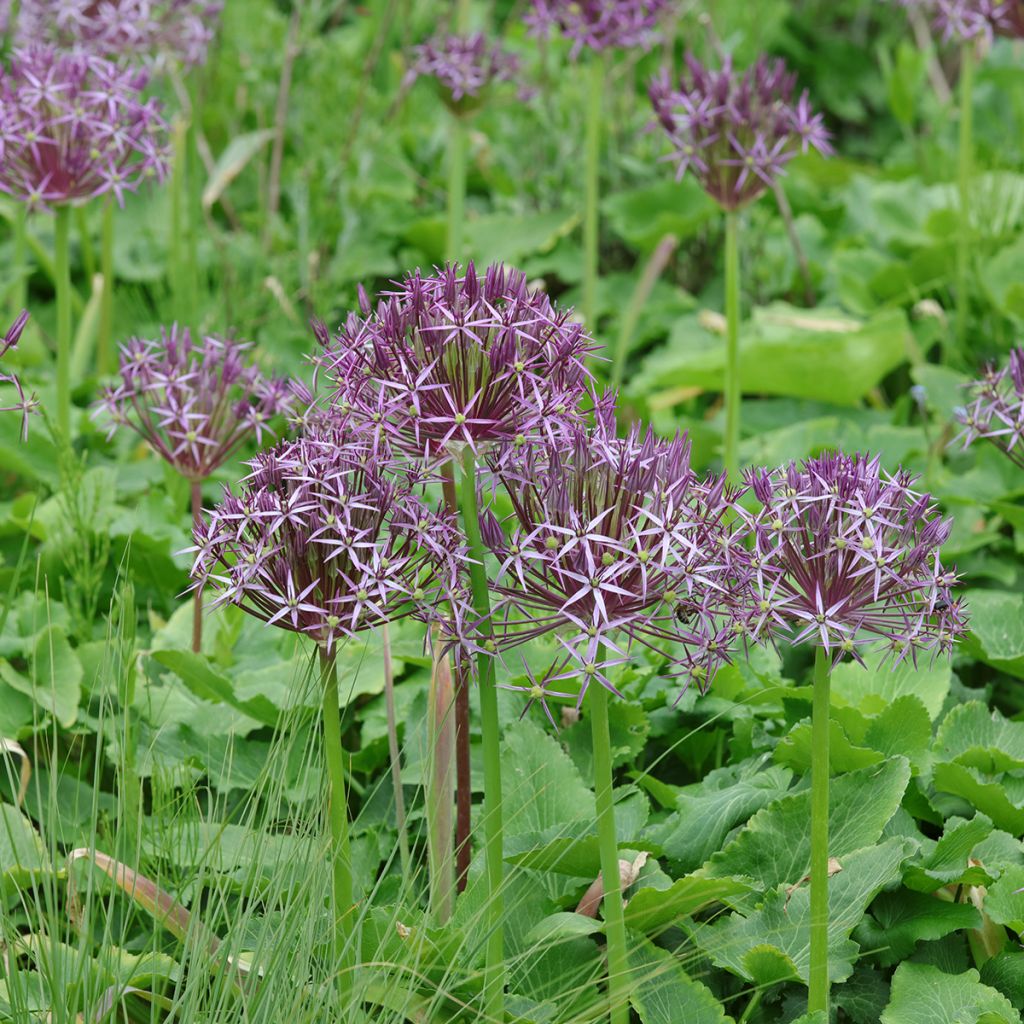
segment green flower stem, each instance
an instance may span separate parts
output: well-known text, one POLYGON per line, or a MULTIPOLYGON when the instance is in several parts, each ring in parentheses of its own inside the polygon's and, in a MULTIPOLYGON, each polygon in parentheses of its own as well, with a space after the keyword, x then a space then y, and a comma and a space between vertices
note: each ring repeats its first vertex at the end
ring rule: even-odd
POLYGON ((71 442, 71 390, 70 371, 72 332, 70 266, 70 206, 60 204, 55 211, 55 247, 54 258, 57 316, 56 340, 57 344, 56 380, 58 429, 64 440, 71 442))
POLYGON ((436 923, 441 926, 447 924, 452 914, 455 888, 453 827, 455 730, 453 713, 454 693, 450 661, 442 643, 433 644, 433 666, 428 697, 428 727, 430 767, 426 789, 426 811, 428 823, 428 845, 430 909, 436 923))
POLYGON ((629 1024, 630 1014, 628 995, 629 967, 616 830, 613 807, 612 759, 608 710, 608 691, 594 679, 589 685, 587 695, 591 720, 594 766, 595 799, 603 893, 603 908, 607 945, 609 1014, 610 1024, 629 1024))
POLYGON ((398 834, 400 861, 403 878, 412 879, 412 869, 401 770, 401 758, 398 740, 397 718, 395 700, 392 650, 388 624, 384 622, 381 627, 386 713, 389 755, 395 803, 396 825, 398 834))
MULTIPOLYGON (((200 654, 202 642, 202 614, 203 608, 201 587, 197 587, 194 592, 193 613, 192 651, 200 654)), ((201 524, 202 514, 201 481, 193 480, 190 484, 191 511, 194 528, 201 524)))
POLYGON ((321 681, 323 696, 324 749, 329 781, 329 825, 331 844, 332 885, 334 924, 334 968, 338 973, 338 988, 343 1010, 353 986, 353 976, 350 968, 353 962, 352 940, 354 936, 352 909, 354 903, 344 761, 341 736, 336 658, 321 648, 320 653, 321 681))
POLYGON ((968 40, 963 43, 960 76, 960 105, 958 159, 959 224, 956 267, 957 341, 962 354, 965 345, 969 312, 968 290, 969 252, 971 231, 970 218, 970 188, 973 160, 973 88, 974 54, 972 41, 968 40))
MULTIPOLYGON (((488 933, 484 985, 484 1010, 488 1020, 503 1021, 505 1000, 503 858, 503 821, 500 754, 501 737, 493 659, 482 652, 477 658, 482 727, 482 743, 484 762, 484 838, 488 900, 486 917, 488 933)), ((470 562, 470 580, 473 604, 485 642, 491 637, 490 601, 485 566, 486 551, 481 536, 477 497, 476 462, 472 449, 467 446, 463 455, 460 503, 470 562)))
POLYGON ((808 1012, 829 1011, 829 978, 828 945, 829 905, 828 898, 829 789, 830 767, 829 744, 830 720, 830 662, 828 652, 817 646, 815 656, 813 690, 811 760, 811 860, 810 883, 810 955, 808 1012))
POLYGON ((189 125, 178 115, 171 124, 171 136, 172 146, 170 182, 171 214, 169 249, 169 274, 173 314, 176 321, 183 324, 189 324, 195 311, 190 305, 190 282, 191 274, 188 265, 193 256, 193 244, 191 198, 189 190, 189 125))
POLYGON ((11 306, 9 319, 13 321, 26 306, 27 292, 27 211, 24 204, 16 203, 12 213, 12 260, 17 277, 11 291, 11 306))
POLYGON ((83 269, 86 277, 90 282, 96 271, 95 256, 88 218, 88 212, 85 206, 79 205, 74 208, 75 223, 79 241, 83 269))
POLYGON ((464 217, 466 186, 466 171, 468 140, 468 130, 464 119, 453 112, 450 116, 448 150, 448 209, 446 255, 450 261, 465 262, 464 245, 464 217))
POLYGON ((102 207, 100 268, 103 282, 100 304, 100 315, 97 345, 97 370, 102 376, 112 371, 111 358, 113 311, 113 290, 114 202, 108 199, 102 207))
POLYGON ((456 14, 456 32, 461 33, 468 33, 470 25, 470 0, 458 0, 456 14))
POLYGON ((724 465, 730 480, 736 482, 739 476, 738 448, 739 444, 742 396, 739 357, 740 296, 740 277, 738 231, 738 212, 729 210, 726 214, 725 265, 725 312, 727 327, 725 379, 725 418, 724 465))
POLYGON ((582 312, 585 324, 590 331, 596 331, 599 242, 599 175, 603 109, 602 96, 605 85, 605 63, 598 55, 591 55, 586 81, 584 191, 583 247, 584 258, 583 271, 582 312))

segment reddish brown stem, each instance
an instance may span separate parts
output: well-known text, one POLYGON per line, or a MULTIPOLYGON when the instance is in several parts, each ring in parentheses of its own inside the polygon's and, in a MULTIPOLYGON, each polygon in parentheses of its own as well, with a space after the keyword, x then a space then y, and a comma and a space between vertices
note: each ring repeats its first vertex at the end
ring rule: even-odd
MULTIPOLYGON (((456 817, 455 841, 456 847, 456 886, 459 893, 465 890, 472 853, 470 838, 471 806, 472 802, 469 687, 465 664, 459 659, 454 666, 455 703, 456 817)), ((457 507, 453 468, 450 462, 444 468, 443 491, 446 507, 452 515, 456 515, 457 507)))
MULTIPOLYGON (((192 641, 192 650, 196 653, 201 652, 202 630, 202 591, 198 585, 194 592, 193 624, 192 641)), ((202 514, 201 482, 197 481, 191 481, 191 506, 193 525, 196 526, 200 523, 202 514)))

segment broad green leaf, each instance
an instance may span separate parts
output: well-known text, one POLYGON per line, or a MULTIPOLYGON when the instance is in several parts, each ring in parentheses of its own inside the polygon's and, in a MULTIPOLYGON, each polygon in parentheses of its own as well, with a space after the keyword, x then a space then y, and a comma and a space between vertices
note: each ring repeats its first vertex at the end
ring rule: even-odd
POLYGON ((43 841, 28 818, 18 809, 8 804, 0 804, 0 893, 5 895, 13 890, 29 885, 33 879, 48 874, 51 869, 49 858, 43 841))
POLYGON ((1024 723, 1009 721, 996 709, 990 709, 978 700, 955 706, 941 723, 935 739, 934 748, 936 760, 953 761, 973 767, 988 774, 1024 768, 1024 723))
POLYGON ((6 661, 0 661, 0 678, 12 688, 30 697, 40 707, 50 714, 65 728, 69 728, 76 722, 81 695, 82 667, 77 656, 59 626, 49 626, 37 635, 31 660, 30 678, 25 677, 6 661))
POLYGON ((1018 1011, 1024 1009, 1024 950, 1016 949, 1005 949, 994 957, 986 961, 981 970, 981 982, 1004 993, 1018 1011))
POLYGON ((881 1015, 881 1024, 1020 1024, 1021 1016, 1000 992, 980 983, 978 971, 973 970, 957 975, 949 974, 931 965, 906 962, 900 965, 893 976, 890 1002, 881 1015))
POLYGON ((1004 925, 1024 936, 1024 892, 1018 890, 1024 889, 1024 867, 1014 866, 1008 868, 987 890, 984 900, 984 908, 987 915, 998 924, 1004 925))
POLYGON ((492 214, 470 220, 467 224, 468 250, 482 266, 501 260, 517 264, 526 256, 551 251, 560 239, 572 232, 580 222, 578 213, 564 211, 528 214, 492 214))
POLYGON ((866 916, 854 934, 861 947, 872 950, 879 962, 886 965, 895 963, 910 956, 918 942, 938 939, 955 932, 980 927, 981 916, 976 907, 968 903, 953 902, 922 893, 899 890, 895 892, 881 893, 873 903, 870 915, 866 916))
POLYGON ((907 869, 903 884, 918 891, 928 893, 933 892, 946 885, 968 881, 964 872, 978 869, 970 869, 968 861, 977 846, 989 837, 993 830, 992 820, 980 813, 972 819, 947 823, 945 832, 928 855, 907 869))
POLYGON ((235 136, 218 158, 202 192, 202 206, 208 210, 219 200, 230 183, 239 175, 262 148, 274 138, 274 130, 264 129, 235 136))
POLYGON ((904 755, 909 759, 915 774, 921 771, 929 759, 928 752, 932 738, 931 722, 928 711, 923 701, 916 694, 906 694, 897 698, 870 722, 864 738, 866 745, 888 756, 904 755))
POLYGON ((1018 802, 1011 799, 1003 782, 985 776, 976 769, 958 763, 942 763, 936 765, 933 772, 933 785, 938 791, 958 796, 980 812, 988 816, 997 827, 1017 836, 1024 832, 1024 801, 1018 802))
POLYGON ((591 917, 571 912, 560 912, 548 916, 537 922, 527 935, 527 943, 534 945, 547 945, 556 943, 565 939, 590 935, 602 930, 603 926, 601 922, 591 917))
POLYGON ((683 918, 690 916, 712 903, 721 902, 730 905, 733 899, 750 891, 750 886, 742 881, 731 878, 709 878, 696 874, 677 879, 666 889, 643 887, 636 891, 624 909, 627 926, 637 931, 655 933, 683 918))
POLYGON ((852 662, 844 662, 833 670, 831 680, 831 698, 833 705, 853 707, 868 715, 878 715, 902 695, 914 695, 923 702, 933 722, 940 714, 951 685, 952 671, 948 661, 939 660, 930 665, 923 661, 916 669, 910 661, 898 664, 882 663, 880 653, 866 656, 867 668, 852 662))
POLYGON ((842 1009, 854 1024, 878 1024, 880 1014, 889 1000, 890 993, 888 981, 884 978, 879 970, 871 966, 858 965, 853 975, 842 985, 836 988, 832 993, 835 1004, 842 1009))
POLYGON ((696 182, 688 176, 679 182, 665 181, 610 195, 603 200, 602 205, 609 227, 632 247, 646 253, 654 249, 664 236, 670 233, 681 239, 687 238, 718 213, 717 207, 696 182))
POLYGON ((989 664, 1018 678, 1024 678, 1024 631, 1019 627, 1024 618, 1024 595, 990 590, 973 590, 967 595, 965 603, 970 622, 971 631, 963 643, 963 649, 989 664))
MULTIPOLYGON (((737 837, 707 863, 709 875, 750 877, 764 889, 772 889, 783 883, 797 884, 808 874, 810 865, 810 792, 806 790, 782 798, 755 815, 737 837)), ((830 786, 830 856, 841 858, 877 841, 884 827, 899 806, 910 777, 909 762, 898 757, 833 779, 830 786)))
POLYGON ((677 1024, 684 1021, 688 1024, 732 1024, 733 1018, 729 1017, 716 997, 703 983, 689 976, 675 956, 647 941, 631 944, 630 963, 634 980, 630 990, 630 1001, 642 1024, 677 1024))
MULTIPOLYGON (((829 760, 832 773, 842 773, 876 764, 884 759, 882 753, 869 747, 854 745, 838 720, 832 719, 829 723, 829 760)), ((773 755, 777 762, 797 771, 806 772, 810 769, 812 750, 812 725, 809 719, 791 728, 777 746, 773 755)))
MULTIPOLYGON (((695 941, 720 966, 752 982, 763 984, 786 980, 807 982, 810 958, 810 922, 809 885, 803 884, 787 895, 786 886, 780 886, 769 893, 762 904, 746 916, 736 913, 716 924, 696 930, 695 941)), ((842 867, 829 878, 829 968, 832 981, 841 981, 850 976, 860 947, 849 938, 873 897, 899 877, 902 862, 914 847, 908 840, 894 838, 838 858, 842 867)))
POLYGON ((765 767, 760 759, 743 768, 739 774, 733 767, 713 771, 700 783, 687 789, 676 798, 677 811, 647 831, 647 837, 661 846, 665 857, 680 871, 689 871, 701 865, 720 847, 729 831, 747 820, 753 814, 786 793, 792 778, 791 772, 781 767, 765 767))

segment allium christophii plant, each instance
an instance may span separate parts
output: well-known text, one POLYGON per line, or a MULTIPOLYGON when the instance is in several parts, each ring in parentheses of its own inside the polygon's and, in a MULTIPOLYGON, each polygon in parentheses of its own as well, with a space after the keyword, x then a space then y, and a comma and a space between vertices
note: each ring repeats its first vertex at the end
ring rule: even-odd
POLYGON ((416 456, 445 458, 466 444, 475 450, 501 440, 521 444, 535 436, 556 437, 566 424, 579 419, 578 406, 591 381, 583 361, 595 347, 581 325, 571 320, 569 311, 559 311, 544 293, 529 289, 524 274, 494 264, 481 277, 470 263, 463 274, 453 265, 426 277, 418 271, 406 276, 393 291, 383 293, 374 311, 363 294, 363 316, 351 314, 333 339, 323 324, 315 325, 323 350, 316 362, 330 385, 334 411, 348 423, 416 456))
MULTIPOLYGON (((27 396, 17 375, 0 371, 0 384, 12 384, 18 396, 18 402, 5 406, 0 406, 2 412, 20 411, 22 415, 22 439, 26 440, 28 431, 28 415, 37 404, 34 396, 27 396)), ((0 358, 17 346, 28 319, 28 313, 23 311, 0 340, 0 358)))
POLYGON ((966 627, 961 604, 951 595, 958 576, 940 564, 939 549, 949 535, 951 523, 939 516, 929 495, 912 491, 913 478, 901 471, 892 476, 880 470, 879 459, 833 453, 773 471, 757 470, 750 474, 750 485, 762 508, 748 519, 754 536, 752 556, 760 619, 758 625, 785 635, 794 643, 806 642, 824 649, 836 662, 848 656, 862 662, 861 648, 880 642, 894 662, 916 659, 921 652, 949 652, 966 627))
POLYGON ((979 38, 991 39, 995 34, 1024 39, 1024 2, 1018 0, 916 0, 899 0, 901 6, 921 8, 933 16, 935 27, 944 42, 954 41, 961 42, 979 38))
POLYGON ((62 50, 88 52, 108 59, 159 66, 170 63, 192 66, 204 63, 223 8, 222 0, 21 0, 17 36, 20 43, 46 42, 62 50))
POLYGON ((740 595, 747 594, 746 552, 731 532, 723 478, 700 481, 691 469, 688 438, 663 441, 637 430, 620 440, 600 417, 596 430, 575 429, 572 437, 554 445, 526 447, 508 459, 495 458, 493 466, 515 511, 506 523, 485 516, 485 540, 500 565, 492 588, 497 598, 493 630, 499 650, 508 650, 554 630, 565 653, 561 666, 527 689, 533 699, 556 695, 547 685, 571 680, 580 705, 592 681, 615 693, 608 669, 629 660, 635 647, 650 648, 673 665, 671 672, 704 691, 736 642, 747 636, 747 612, 740 595))
POLYGON ((984 376, 970 385, 971 400, 966 407, 957 410, 957 417, 964 427, 958 438, 965 448, 979 440, 986 440, 1000 449, 1019 467, 1024 468, 1024 348, 1016 348, 1011 353, 1007 364, 1000 369, 992 365, 987 367, 984 376))
POLYGON ((667 158, 676 164, 678 178, 691 171, 706 192, 726 210, 736 210, 760 196, 784 171, 786 164, 798 154, 813 148, 824 155, 832 153, 822 115, 813 113, 806 90, 793 102, 795 79, 781 60, 760 59, 743 74, 735 70, 729 58, 718 71, 702 65, 691 53, 685 57, 685 69, 677 83, 666 69, 649 85, 649 95, 659 123, 668 135, 674 150, 667 158))
POLYGON ((132 339, 121 347, 119 384, 107 388, 96 411, 110 414, 109 436, 123 425, 137 432, 183 476, 192 481, 205 480, 251 436, 260 444, 270 431, 270 421, 275 415, 292 413, 294 396, 287 380, 264 377, 248 359, 249 344, 210 335, 195 345, 188 329, 180 330, 174 326, 157 340, 132 339))
POLYGON ((14 52, 9 69, 0 73, 0 191, 38 208, 85 201, 109 193, 121 204, 125 193, 135 191, 144 180, 164 177, 166 165, 166 130, 155 100, 141 97, 147 79, 144 72, 123 69, 101 58, 85 54, 68 54, 46 47, 34 46, 14 52))
POLYGON ((657 37, 658 18, 670 5, 668 0, 533 0, 526 19, 535 34, 546 34, 553 29, 572 41, 572 55, 574 59, 584 48, 599 51, 615 48, 648 47, 657 37))
POLYGON ((215 604, 232 603, 267 623, 312 637, 327 653, 343 638, 409 615, 425 619, 460 614, 459 571, 462 550, 452 515, 429 507, 417 493, 416 481, 390 470, 381 450, 339 432, 326 432, 286 442, 256 456, 237 496, 227 489, 222 502, 195 528, 196 556, 192 574, 198 586, 218 591, 215 604))
POLYGON ((460 114, 471 113, 483 103, 486 93, 492 84, 513 81, 519 72, 519 58, 506 52, 498 43, 491 43, 482 32, 471 35, 456 35, 438 36, 415 48, 407 80, 411 81, 419 77, 428 77, 435 80, 446 105, 454 112, 460 114))

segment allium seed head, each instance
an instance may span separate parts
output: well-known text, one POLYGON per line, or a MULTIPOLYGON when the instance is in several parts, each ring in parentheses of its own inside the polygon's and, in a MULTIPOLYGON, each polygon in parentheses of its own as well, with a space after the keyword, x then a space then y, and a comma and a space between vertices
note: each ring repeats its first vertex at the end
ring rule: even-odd
POLYGON ((159 340, 132 339, 121 347, 119 385, 107 388, 96 410, 110 415, 109 437, 121 426, 132 428, 185 477, 196 482, 207 478, 251 436, 260 444, 270 431, 269 421, 278 414, 290 414, 294 404, 293 390, 285 379, 264 377, 248 359, 249 344, 210 335, 195 345, 188 329, 164 329, 159 340))
POLYGON ((401 281, 393 291, 383 293, 374 312, 364 294, 364 315, 351 314, 333 339, 323 324, 315 325, 323 350, 315 361, 330 385, 334 413, 346 422, 414 455, 443 459, 463 444, 474 448, 517 438, 557 437, 566 425, 581 418, 577 408, 591 381, 584 360, 596 348, 582 326, 554 306, 544 293, 528 289, 525 275, 494 264, 481 277, 470 262, 463 276, 454 265, 424 277, 418 270, 401 281))
POLYGON ((899 0, 900 6, 921 8, 933 17, 935 28, 944 42, 962 42, 979 38, 984 38, 991 42, 994 35, 1024 38, 1024 2, 1019 0, 937 0, 899 0))
POLYGON ((233 603, 264 622, 310 636, 327 651, 346 636, 410 615, 426 620, 459 617, 464 607, 458 572, 464 553, 451 515, 428 506, 414 491, 415 482, 390 469, 379 447, 371 448, 343 432, 311 434, 257 455, 237 495, 227 490, 221 503, 195 528, 196 556, 192 571, 196 586, 216 590, 215 605, 233 603))
POLYGON ((743 74, 735 71, 729 58, 719 71, 704 66, 691 54, 686 55, 684 71, 677 84, 667 69, 651 82, 648 92, 659 124, 668 135, 674 150, 667 158, 676 164, 678 180, 690 170, 707 193, 726 210, 736 210, 760 196, 785 170, 785 165, 799 153, 814 148, 826 156, 832 152, 821 114, 813 113, 806 90, 794 104, 792 98, 796 79, 781 60, 761 59, 743 74))
POLYGON ((659 16, 670 7, 668 0, 532 0, 526 21, 535 34, 543 35, 554 29, 572 41, 572 55, 574 59, 585 48, 600 51, 615 48, 648 47, 656 40, 659 16))
MULTIPOLYGON (((13 404, 0 407, 0 412, 20 411, 22 415, 22 441, 27 438, 29 413, 37 406, 37 401, 33 395, 26 396, 20 381, 16 374, 10 374, 0 371, 0 384, 4 383, 13 385, 19 400, 13 404)), ((28 313, 23 311, 0 340, 0 358, 16 347, 26 324, 28 320, 28 313)))
POLYGON ((489 43, 484 33, 472 35, 458 35, 438 36, 415 48, 407 81, 423 76, 435 79, 445 103, 454 113, 465 114, 472 112, 481 105, 491 84, 515 80, 519 70, 519 58, 506 52, 498 43, 489 43))
POLYGON ((1024 348, 1016 348, 1011 353, 1007 364, 1002 369, 989 365, 982 378, 969 385, 971 399, 968 405, 956 413, 964 429, 953 442, 961 441, 964 449, 979 439, 988 441, 1000 449, 1020 468, 1024 469, 1024 348))
POLYGON ((741 511, 753 534, 754 585, 759 597, 759 617, 754 629, 772 631, 793 641, 821 646, 838 661, 848 656, 860 661, 863 646, 881 642, 896 663, 925 651, 948 653, 965 630, 965 615, 951 593, 958 576, 940 564, 939 549, 950 533, 950 521, 939 518, 930 496, 912 491, 913 478, 901 471, 892 476, 880 470, 879 459, 831 453, 781 469, 752 471, 748 481, 761 507, 754 515, 741 511))
POLYGON ((85 54, 70 54, 35 45, 15 52, 8 70, 0 71, 0 190, 36 208, 83 202, 108 192, 122 205, 125 193, 135 191, 144 180, 163 177, 166 169, 166 127, 159 114, 157 102, 141 98, 146 81, 145 72, 122 69, 103 59, 85 54))

